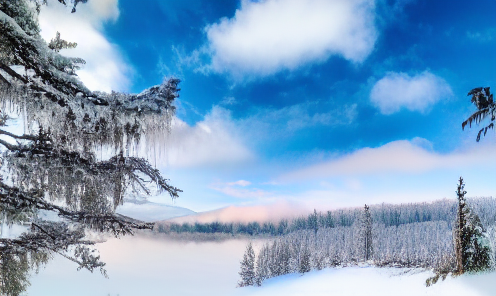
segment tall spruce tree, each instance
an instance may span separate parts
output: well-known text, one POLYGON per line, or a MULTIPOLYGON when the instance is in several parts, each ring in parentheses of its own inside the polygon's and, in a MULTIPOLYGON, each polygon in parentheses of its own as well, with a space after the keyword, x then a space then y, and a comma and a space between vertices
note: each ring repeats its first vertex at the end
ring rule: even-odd
POLYGON ((467 193, 464 189, 465 185, 461 176, 458 182, 456 194, 458 199, 457 219, 454 230, 455 242, 455 251, 457 263, 457 273, 461 274, 467 272, 477 272, 490 269, 491 265, 491 260, 489 242, 484 228, 477 214, 474 213, 469 207, 466 202, 465 195, 467 193))
POLYGON ((303 273, 310 272, 311 270, 311 254, 310 250, 308 246, 303 246, 303 248, 300 254, 300 259, 298 271, 303 274, 303 273))
MULTIPOLYGON (((180 190, 170 185, 146 159, 130 155, 142 145, 153 145, 164 139, 175 110, 173 103, 178 96, 178 79, 167 79, 160 85, 149 88, 138 95, 115 93, 90 92, 76 76, 75 71, 84 63, 83 59, 66 57, 59 54, 58 49, 75 45, 61 40, 59 34, 49 46, 40 35, 38 16, 43 0, 0 0, 0 136, 0 220, 3 230, 0 236, 0 294, 17 295, 23 291, 27 284, 26 274, 30 268, 38 266, 55 253, 65 256, 82 268, 92 271, 98 269, 105 274, 104 264, 93 247, 94 241, 87 238, 88 231, 109 233, 117 237, 132 233, 136 229, 151 229, 154 225, 135 221, 114 213, 127 194, 149 194, 153 183, 162 191, 169 193, 172 198, 177 198, 180 190), (24 233, 16 237, 7 236, 5 225, 27 226, 24 233), (24 129, 23 134, 7 129, 13 115, 18 117, 24 129), (99 149, 109 149, 114 155, 107 158, 97 157, 99 149), (47 212, 53 212, 58 219, 47 219, 47 212)), ((87 0, 73 0, 73 12, 78 3, 87 0)))
POLYGON ((364 208, 362 226, 363 243, 364 255, 364 260, 367 261, 371 259, 372 257, 373 246, 372 241, 372 219, 370 211, 368 206, 365 204, 364 208))
POLYGON ((240 287, 249 286, 253 285, 258 282, 256 281, 255 266, 255 255, 251 241, 247 246, 245 253, 241 262, 241 266, 239 274, 241 278, 237 285, 240 287))

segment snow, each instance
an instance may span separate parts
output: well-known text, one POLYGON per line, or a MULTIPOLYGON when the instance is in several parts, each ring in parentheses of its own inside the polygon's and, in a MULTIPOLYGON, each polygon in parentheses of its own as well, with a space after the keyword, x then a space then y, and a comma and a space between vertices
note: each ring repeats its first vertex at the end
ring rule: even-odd
POLYGON ((339 295, 343 296, 350 295, 384 296, 411 295, 440 295, 461 296, 492 295, 496 294, 496 287, 494 283, 496 279, 496 272, 480 275, 465 275, 454 278, 448 277, 445 281, 441 281, 430 287, 425 287, 425 280, 433 274, 426 271, 390 268, 362 267, 348 267, 336 269, 327 269, 319 271, 314 271, 303 275, 297 274, 291 274, 270 279, 265 281, 262 287, 255 287, 243 288, 243 293, 238 294, 247 296, 282 295, 288 296, 295 295, 339 295))
POLYGON ((179 207, 157 203, 149 202, 143 202, 139 203, 133 202, 126 202, 117 208, 116 212, 123 215, 139 220, 146 222, 152 222, 164 220, 172 218, 195 214, 195 212, 186 208, 179 207))
MULTIPOLYGON (((97 245, 108 272, 109 280, 96 272, 92 274, 86 271, 76 271, 76 266, 70 261, 58 256, 36 275, 32 277, 28 292, 29 296, 77 296, 81 295, 158 296, 166 295, 185 296, 248 296, 337 295, 342 296, 355 295, 380 296, 396 295, 477 296, 496 296, 496 272, 478 275, 464 275, 454 278, 449 277, 430 287, 425 287, 425 280, 433 274, 425 271, 410 271, 406 269, 363 267, 352 267, 328 269, 310 272, 303 275, 295 273, 266 280, 261 287, 235 288, 239 277, 238 273, 247 241, 238 239, 219 242, 194 242, 174 241, 163 235, 139 234, 134 237, 125 237, 121 239, 112 239, 105 243, 97 245)), ((255 247, 262 241, 254 241, 255 247)))

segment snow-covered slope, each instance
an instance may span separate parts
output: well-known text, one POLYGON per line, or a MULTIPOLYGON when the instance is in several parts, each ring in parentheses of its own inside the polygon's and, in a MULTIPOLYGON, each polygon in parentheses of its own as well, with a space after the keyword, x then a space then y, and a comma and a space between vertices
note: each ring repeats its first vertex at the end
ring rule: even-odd
POLYGON ((196 214, 195 212, 186 208, 179 207, 162 204, 144 201, 126 201, 125 203, 117 208, 116 212, 123 215, 146 222, 153 222, 172 218, 177 217, 196 214))
POLYGON ((28 292, 29 296, 85 296, 89 295, 154 296, 172 295, 185 296, 353 296, 418 296, 422 295, 441 296, 496 296, 496 272, 477 275, 464 275, 454 278, 450 277, 430 287, 425 287, 425 281, 432 273, 415 271, 406 273, 407 269, 363 267, 332 268, 301 274, 290 274, 266 280, 261 287, 250 287, 236 288, 236 284, 239 279, 240 261, 246 248, 247 241, 243 239, 236 239, 224 241, 190 242, 169 239, 165 236, 150 232, 145 232, 130 236, 125 236, 119 239, 113 238, 97 246, 108 273, 108 279, 96 272, 78 271, 74 263, 58 255, 37 274, 33 275, 28 292))
POLYGON ((496 296, 496 272, 474 275, 463 275, 455 278, 449 277, 444 281, 440 281, 431 287, 425 287, 425 280, 434 274, 426 271, 393 268, 359 267, 335 268, 318 271, 313 271, 304 275, 296 274, 290 274, 266 280, 261 287, 252 287, 240 288, 235 295, 242 296, 271 296, 282 295, 286 296, 307 295, 337 295, 344 296, 348 295, 387 296, 406 296, 431 295, 440 296, 444 295, 455 296, 496 296))

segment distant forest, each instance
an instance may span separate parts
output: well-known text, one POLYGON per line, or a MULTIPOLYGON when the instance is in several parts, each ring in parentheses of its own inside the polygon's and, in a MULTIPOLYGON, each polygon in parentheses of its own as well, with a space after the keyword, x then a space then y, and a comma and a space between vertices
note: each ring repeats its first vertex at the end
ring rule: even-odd
MULTIPOLYGON (((444 278, 449 274, 456 274, 494 269, 496 264, 496 198, 472 198, 460 204, 466 209, 460 212, 457 201, 443 200, 430 203, 419 203, 395 205, 384 204, 344 210, 330 211, 324 214, 316 211, 305 218, 301 217, 283 223, 286 233, 271 240, 260 247, 256 256, 250 242, 247 248, 241 266, 239 286, 260 285, 265 279, 295 272, 304 273, 314 269, 318 270, 329 267, 341 267, 360 264, 368 264, 381 267, 427 268, 435 271, 435 276, 426 280, 427 286, 435 283, 440 277, 444 278), (461 213, 463 220, 460 225, 458 217, 461 213)), ((260 234, 274 234, 260 230, 260 234)), ((279 229, 279 224, 274 228, 279 229)))
MULTIPOLYGON (((363 207, 358 207, 324 212, 315 211, 307 216, 302 216, 291 219, 283 219, 277 222, 226 223, 219 222, 203 223, 185 223, 163 222, 158 224, 156 228, 159 233, 205 233, 209 234, 218 233, 237 235, 264 236, 280 236, 303 230, 311 230, 315 231, 339 227, 352 227, 363 214, 363 207)), ((448 230, 452 228, 457 209, 457 201, 445 199, 433 202, 413 203, 395 205, 391 204, 370 205, 370 213, 373 223, 386 227, 425 222, 444 222, 448 230)), ((482 224, 487 226, 495 224, 496 218, 496 199, 491 197, 482 197, 480 198, 470 198, 466 201, 474 211, 480 217, 482 224)))
MULTIPOLYGON (((156 228, 159 232, 170 233, 193 233, 241 235, 270 238, 268 242, 259 247, 256 254, 250 243, 241 264, 241 280, 238 286, 261 285, 264 280, 273 277, 296 272, 304 273, 314 269, 320 269, 331 267, 355 265, 364 263, 379 266, 426 268, 434 270, 436 276, 427 280, 428 286, 448 274, 461 269, 457 264, 456 238, 459 203, 455 200, 444 199, 433 202, 398 204, 383 204, 321 212, 315 210, 307 216, 302 216, 291 219, 283 219, 277 222, 225 223, 218 222, 208 223, 162 223, 156 228)), ((466 219, 471 220, 470 228, 476 241, 467 241, 465 253, 470 253, 474 246, 481 249, 474 258, 464 259, 465 271, 474 270, 480 268, 469 262, 481 262, 480 254, 486 254, 482 261, 485 268, 495 268, 496 246, 496 199, 491 197, 467 198, 466 219)), ((469 235, 461 236, 470 240, 469 235)))

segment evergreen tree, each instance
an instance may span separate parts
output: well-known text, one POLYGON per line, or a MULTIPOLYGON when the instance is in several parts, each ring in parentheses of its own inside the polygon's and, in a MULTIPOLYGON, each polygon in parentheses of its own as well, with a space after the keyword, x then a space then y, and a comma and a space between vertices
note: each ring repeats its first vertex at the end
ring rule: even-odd
POLYGON ((316 234, 318 230, 318 215, 316 209, 314 209, 314 213, 310 214, 308 218, 308 222, 307 224, 309 229, 315 230, 314 231, 316 234))
POLYGON ((241 287, 254 285, 257 281, 256 282, 255 267, 255 254, 251 242, 247 246, 245 253, 241 262, 241 269, 239 273, 241 279, 238 283, 238 286, 241 287))
POLYGON ((362 228, 364 248, 364 257, 365 261, 367 261, 371 259, 372 255, 372 219, 369 209, 369 207, 365 204, 362 224, 362 228))
MULTIPOLYGON (((168 192, 172 198, 177 198, 180 190, 170 185, 148 161, 143 158, 130 156, 142 145, 159 145, 170 125, 170 120, 175 110, 173 103, 178 96, 178 79, 169 79, 136 95, 113 92, 109 94, 89 91, 76 76, 75 72, 84 61, 78 58, 65 57, 59 54, 60 49, 75 45, 60 39, 59 34, 49 46, 41 37, 38 22, 39 6, 47 2, 40 0, 0 0, 0 136, 0 219, 4 231, 7 224, 31 225, 27 231, 14 239, 4 233, 0 233, 0 294, 17 295, 27 286, 26 272, 41 263, 52 254, 59 253, 77 264, 79 269, 99 270, 105 275, 104 264, 93 247, 94 241, 87 238, 88 231, 106 232, 118 237, 132 233, 136 229, 151 229, 153 225, 132 220, 115 213, 116 208, 123 203, 124 196, 131 194, 149 194, 151 189, 148 184, 155 184, 159 191, 168 192), (17 134, 6 129, 13 114, 23 120, 25 134, 17 134), (39 216, 40 211, 54 212, 59 218, 56 222, 39 216), (114 154, 107 159, 97 158, 99 149, 108 149, 114 154)), ((77 4, 87 0, 73 0, 74 10, 77 4)))
POLYGON ((471 101, 476 107, 477 111, 474 113, 466 120, 462 124, 462 130, 468 125, 470 128, 473 122, 479 124, 487 118, 490 118, 490 123, 486 126, 480 129, 477 136, 476 141, 479 142, 483 132, 484 137, 489 129, 494 129, 494 122, 496 119, 496 103, 493 98, 493 94, 490 93, 490 87, 479 87, 471 90, 468 94, 468 96, 472 96, 471 101))
POLYGON ((256 262, 255 283, 257 286, 261 286, 262 282, 266 279, 270 277, 270 272, 268 264, 269 260, 269 252, 268 245, 264 245, 261 249, 257 257, 256 262))
POLYGON ((454 231, 455 241, 455 251, 457 263, 457 273, 461 274, 465 272, 475 272, 487 270, 491 267, 491 252, 487 235, 478 215, 473 212, 466 203, 465 194, 467 193, 464 189, 465 184, 462 177, 460 177, 456 191, 458 199, 457 219, 454 231))
POLYGON ((304 246, 300 255, 299 270, 298 268, 299 273, 305 273, 311 271, 311 253, 308 247, 306 246, 304 246))
POLYGON ((331 228, 335 227, 334 222, 334 220, 332 216, 332 212, 331 211, 327 211, 327 214, 325 218, 325 227, 327 228, 331 228))
POLYGON ((56 37, 49 42, 48 47, 56 52, 58 52, 62 49, 66 49, 75 48, 77 47, 77 43, 71 42, 67 42, 67 41, 60 38, 60 34, 57 30, 56 35, 56 37))

